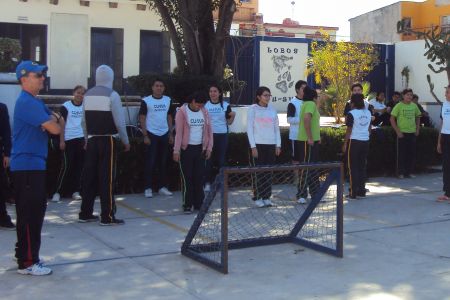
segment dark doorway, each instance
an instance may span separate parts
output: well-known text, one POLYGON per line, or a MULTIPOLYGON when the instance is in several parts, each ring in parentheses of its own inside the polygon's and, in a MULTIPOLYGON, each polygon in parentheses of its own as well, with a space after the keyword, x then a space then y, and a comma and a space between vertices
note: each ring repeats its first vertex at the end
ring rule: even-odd
POLYGON ((103 64, 110 66, 114 71, 114 84, 113 88, 120 93, 122 90, 123 68, 123 29, 95 28, 91 28, 91 55, 90 70, 89 87, 95 86, 95 72, 98 67, 103 64))
POLYGON ((170 67, 170 43, 169 38, 167 33, 155 31, 141 30, 140 33, 140 67, 139 72, 140 74, 147 73, 165 73, 169 71, 170 67))

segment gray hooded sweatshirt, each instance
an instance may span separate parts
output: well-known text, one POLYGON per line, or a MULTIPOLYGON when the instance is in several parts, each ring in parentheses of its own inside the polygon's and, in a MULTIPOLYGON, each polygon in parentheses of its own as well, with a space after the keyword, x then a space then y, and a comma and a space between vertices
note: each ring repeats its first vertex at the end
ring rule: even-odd
POLYGON ((125 144, 129 144, 128 136, 126 130, 126 126, 120 97, 118 93, 112 89, 114 74, 113 70, 108 65, 100 65, 96 71, 96 86, 88 90, 85 95, 83 103, 83 111, 84 111, 82 124, 85 137, 102 136, 111 136, 119 134, 121 141, 125 144))

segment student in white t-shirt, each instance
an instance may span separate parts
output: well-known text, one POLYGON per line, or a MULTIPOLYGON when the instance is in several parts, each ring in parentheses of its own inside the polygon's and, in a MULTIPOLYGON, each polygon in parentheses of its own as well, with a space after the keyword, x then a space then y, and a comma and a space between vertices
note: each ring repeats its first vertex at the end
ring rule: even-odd
POLYGON ((289 139, 291 143, 292 159, 292 163, 299 163, 301 159, 300 156, 300 142, 298 139, 298 132, 300 121, 301 110, 303 103, 303 89, 307 86, 307 82, 302 80, 298 80, 295 85, 296 96, 292 97, 287 107, 287 121, 290 125, 289 132, 289 139))
MULTIPOLYGON (((257 89, 255 103, 248 108, 247 117, 247 133, 251 151, 251 165, 255 166, 262 165, 271 165, 275 164, 276 156, 279 156, 281 151, 281 140, 278 116, 275 108, 270 104, 271 92, 267 87, 262 86, 257 89)), ((270 199, 272 192, 272 172, 258 172, 254 178, 253 186, 254 194, 253 199, 257 207, 269 207, 273 205, 270 199)))
POLYGON ((371 114, 369 110, 365 108, 364 100, 364 96, 360 94, 355 94, 351 96, 351 109, 346 117, 346 123, 347 127, 344 144, 343 143, 342 151, 347 154, 347 163, 350 185, 349 199, 356 199, 356 197, 365 197, 366 195, 365 183, 366 179, 366 161, 369 148, 369 144, 371 120, 371 114))
POLYGON ((375 126, 390 126, 390 116, 388 112, 387 111, 387 107, 385 104, 385 96, 384 92, 377 92, 376 98, 369 101, 369 104, 372 105, 373 109, 373 114, 375 118, 373 122, 371 123, 375 126))
POLYGON ((144 98, 141 103, 139 114, 140 125, 144 136, 144 143, 146 146, 144 176, 145 178, 144 183, 145 189, 144 193, 145 197, 149 198, 153 197, 153 192, 152 188, 153 180, 153 173, 155 167, 159 170, 156 185, 160 195, 171 196, 172 194, 167 187, 167 160, 169 148, 169 143, 173 143, 172 127, 173 121, 172 113, 173 111, 172 101, 170 97, 164 95, 165 85, 163 81, 157 78, 152 85, 152 95, 144 98))
POLYGON ((218 85, 212 84, 209 89, 209 95, 210 99, 204 106, 208 112, 211 119, 211 123, 213 132, 213 142, 214 146, 212 151, 211 158, 206 161, 205 192, 209 192, 211 184, 215 181, 215 178, 221 167, 224 167, 228 141, 228 125, 232 124, 236 113, 231 110, 231 106, 226 102, 223 102, 223 91, 218 85))
POLYGON ((56 203, 60 201, 62 191, 65 186, 66 192, 72 195, 73 200, 80 200, 81 198, 80 192, 81 186, 81 176, 83 167, 85 148, 84 150, 85 142, 84 135, 81 124, 83 115, 83 109, 82 105, 86 88, 78 84, 73 90, 74 99, 66 102, 60 107, 60 112, 65 121, 65 122, 60 135, 60 142, 59 147, 62 152, 62 159, 60 172, 58 176, 55 193, 53 194, 52 201, 56 203))
POLYGON ((443 187, 444 195, 438 197, 438 202, 450 201, 450 84, 446 89, 445 98, 446 96, 446 101, 442 104, 441 115, 442 120, 440 133, 438 138, 437 147, 437 151, 442 154, 443 164, 443 187))

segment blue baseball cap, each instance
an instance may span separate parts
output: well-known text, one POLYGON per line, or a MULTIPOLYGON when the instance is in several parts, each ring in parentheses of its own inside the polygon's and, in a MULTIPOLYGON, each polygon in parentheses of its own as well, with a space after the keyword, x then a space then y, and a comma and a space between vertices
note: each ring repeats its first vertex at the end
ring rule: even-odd
POLYGON ((45 65, 39 65, 38 63, 31 61, 22 61, 16 68, 16 76, 19 81, 21 77, 22 77, 31 72, 36 73, 40 73, 44 72, 48 70, 48 67, 45 65))

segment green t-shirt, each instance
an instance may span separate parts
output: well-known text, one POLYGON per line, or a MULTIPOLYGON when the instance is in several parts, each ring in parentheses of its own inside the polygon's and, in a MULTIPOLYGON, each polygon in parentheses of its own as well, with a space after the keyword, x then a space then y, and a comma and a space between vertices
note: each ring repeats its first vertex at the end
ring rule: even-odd
POLYGON ((391 115, 395 117, 397 122, 397 125, 400 131, 404 133, 416 133, 416 118, 421 115, 420 111, 418 107, 415 103, 411 103, 407 104, 403 102, 399 102, 392 110, 391 115))
POLYGON ((308 139, 304 125, 304 117, 306 113, 310 113, 312 115, 311 122, 311 131, 312 137, 314 141, 319 141, 320 139, 320 115, 318 110, 314 101, 304 101, 301 111, 299 129, 298 140, 303 141, 307 141, 308 139))

